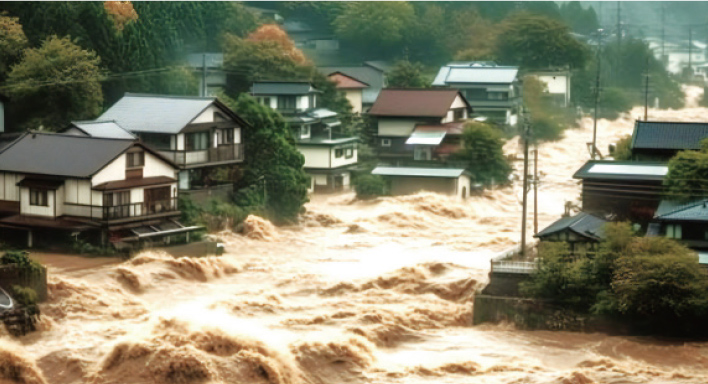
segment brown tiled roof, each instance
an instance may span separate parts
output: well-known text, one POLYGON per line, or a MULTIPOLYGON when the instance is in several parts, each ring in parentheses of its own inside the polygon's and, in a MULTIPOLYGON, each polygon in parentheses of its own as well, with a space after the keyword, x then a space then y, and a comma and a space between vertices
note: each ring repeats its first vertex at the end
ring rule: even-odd
POLYGON ((368 88, 369 86, 368 84, 353 77, 344 74, 340 72, 334 72, 327 77, 333 81, 337 84, 337 88, 342 89, 359 89, 368 88))
POLYGON ((97 185, 92 189, 97 190, 114 190, 130 188, 144 186, 154 185, 165 184, 176 182, 176 179, 170 177, 164 176, 157 176, 155 177, 151 177, 135 179, 128 179, 108 182, 97 185))
POLYGON ((447 113, 459 92, 453 89, 383 89, 376 100, 369 112, 370 115, 381 116, 391 116, 432 117, 444 117, 447 113))

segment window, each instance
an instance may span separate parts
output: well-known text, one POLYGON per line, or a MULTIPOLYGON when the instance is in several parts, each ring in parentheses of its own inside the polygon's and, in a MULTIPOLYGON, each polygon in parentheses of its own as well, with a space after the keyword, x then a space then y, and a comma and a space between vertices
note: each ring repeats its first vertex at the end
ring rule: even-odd
POLYGON ((270 107, 271 105, 271 98, 269 97, 259 97, 258 100, 260 103, 261 104, 270 107))
POLYGON ((126 154, 126 158, 127 162, 126 167, 129 168, 138 168, 144 166, 144 154, 143 150, 138 152, 130 152, 126 154))
POLYGON ((310 137, 310 126, 308 125, 303 125, 301 126, 300 127, 300 138, 306 138, 310 137))
POLYGON ((194 133, 188 133, 186 136, 186 150, 190 151, 201 150, 205 150, 209 148, 209 132, 196 132, 194 133))
POLYGON ((223 145, 233 144, 234 142, 234 130, 232 129, 222 129, 217 132, 218 142, 218 144, 223 145))
POLYGON ((336 149, 335 150, 335 158, 341 158, 343 155, 344 150, 342 148, 338 148, 336 149))
POLYGON ((349 159, 353 157, 354 151, 355 150, 351 147, 345 149, 345 158, 349 159))
POLYGON ((488 99, 491 100, 508 100, 508 93, 506 92, 488 92, 488 99))
POLYGON ((486 89, 468 89, 465 91, 465 95, 468 100, 483 100, 487 98, 486 89))
POLYGON ((389 139, 381 139, 381 146, 384 147, 390 147, 391 145, 391 140, 389 139))
POLYGON ((30 205, 35 206, 48 206, 48 190, 30 189, 30 205))
POLYGON ((682 228, 680 224, 668 224, 666 227, 666 236, 667 238, 680 239, 682 238, 682 228))
POLYGON ((130 191, 121 191, 117 192, 105 193, 103 198, 104 206, 108 206, 110 207, 115 206, 130 205, 130 191))
POLYGON ((457 121, 463 120, 465 117, 464 109, 457 109, 455 110, 454 111, 454 120, 457 121))
POLYGON ((294 110, 296 107, 296 96, 279 96, 278 99, 278 109, 281 110, 294 110))

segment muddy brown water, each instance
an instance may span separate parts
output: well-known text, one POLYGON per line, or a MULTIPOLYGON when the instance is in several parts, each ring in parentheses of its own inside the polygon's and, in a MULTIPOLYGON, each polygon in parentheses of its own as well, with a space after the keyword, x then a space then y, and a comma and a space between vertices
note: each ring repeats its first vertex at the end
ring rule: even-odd
MULTIPOLYGON (((225 243, 227 252, 222 258, 175 259, 159 252, 146 252, 129 261, 50 254, 33 255, 50 267, 50 301, 42 305, 41 330, 17 340, 0 336, 0 383, 544 383, 708 383, 708 343, 562 332, 520 331, 507 324, 470 326, 474 291, 485 283, 491 257, 519 241, 520 189, 517 181, 513 187, 490 191, 464 202, 428 193, 359 202, 350 194, 313 198, 301 226, 277 229, 262 219, 249 217, 246 234, 224 232, 213 234, 225 243)), ((542 178, 539 207, 541 228, 556 219, 563 211, 563 201, 576 200, 580 189, 570 176, 589 157, 585 143, 591 139, 592 120, 584 119, 581 128, 568 130, 563 140, 540 147, 542 178)), ((599 149, 631 131, 636 110, 616 121, 599 121, 599 149)), ((708 118, 707 109, 690 108, 679 111, 650 111, 657 118, 692 120, 708 118)), ((504 149, 509 153, 519 153, 518 142, 511 139, 504 149)))

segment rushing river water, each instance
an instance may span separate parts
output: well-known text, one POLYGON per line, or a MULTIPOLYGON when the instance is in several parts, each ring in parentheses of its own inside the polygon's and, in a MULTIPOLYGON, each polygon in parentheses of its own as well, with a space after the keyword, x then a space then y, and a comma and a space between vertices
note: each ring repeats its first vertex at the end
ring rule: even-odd
MULTIPOLYGON (((177 260, 158 252, 146 252, 129 261, 44 254, 33 255, 50 267, 50 301, 42 305, 41 330, 17 340, 0 336, 0 382, 19 383, 547 383, 708 383, 708 347, 706 343, 562 332, 520 331, 507 324, 470 327, 474 292, 486 282, 490 257, 518 242, 521 193, 517 181, 514 186, 487 192, 463 202, 427 193, 359 202, 350 194, 313 198, 301 226, 279 229, 256 217, 249 217, 244 234, 225 232, 214 234, 226 244, 226 256, 177 260)), ((578 200, 579 186, 570 177, 589 157, 586 144, 592 138, 592 121, 584 118, 580 128, 568 130, 561 141, 540 146, 541 183, 539 197, 539 220, 541 228, 559 217, 565 201, 578 200)), ((616 121, 599 121, 598 132, 600 150, 633 130, 633 119, 643 113, 638 109, 616 121)), ((689 108, 679 111, 650 111, 653 119, 708 120, 708 109, 689 108)), ((505 152, 519 154, 518 140, 510 140, 505 152)))

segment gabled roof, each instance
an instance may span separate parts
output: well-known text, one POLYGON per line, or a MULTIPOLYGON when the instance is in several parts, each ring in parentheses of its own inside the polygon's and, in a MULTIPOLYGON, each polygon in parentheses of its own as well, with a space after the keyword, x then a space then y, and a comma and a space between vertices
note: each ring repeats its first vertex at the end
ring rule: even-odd
POLYGON ((41 133, 27 133, 11 145, 3 149, 0 153, 0 171, 30 174, 82 178, 89 178, 125 151, 135 145, 139 145, 133 141, 127 140, 106 139, 72 135, 41 133))
POLYGON ((563 217, 550 225, 538 233, 534 236, 539 238, 551 235, 565 230, 569 230, 581 236, 598 241, 605 238, 604 227, 608 221, 584 212, 580 212, 574 216, 563 217))
POLYGON ((369 86, 368 84, 353 77, 342 73, 343 72, 335 72, 328 75, 328 78, 333 81, 337 84, 337 88, 342 89, 359 89, 368 88, 369 86))
POLYGON ((702 199, 689 202, 683 202, 667 200, 662 200, 659 205, 655 214, 654 218, 660 220, 698 221, 708 221, 708 199, 702 199))
POLYGON ((94 121, 75 121, 70 124, 76 128, 83 132, 87 135, 92 137, 105 138, 135 140, 136 136, 121 127, 114 121, 104 121, 96 120, 94 121))
POLYGON ((573 176, 573 178, 580 179, 601 179, 624 180, 653 181, 662 181, 668 172, 668 167, 666 163, 639 162, 617 161, 602 161, 590 160, 579 169, 573 176))
POLYGON ((385 86, 385 76, 384 72, 370 66, 329 66, 325 67, 318 67, 318 70, 325 75, 329 75, 338 72, 348 76, 352 77, 369 85, 369 88, 364 89, 363 92, 362 102, 366 104, 373 104, 382 88, 385 86))
POLYGON ((398 167, 378 166, 372 171, 372 175, 391 176, 425 177, 440 178, 457 178, 466 172, 464 168, 445 168, 437 167, 433 168, 411 167, 398 167))
POLYGON ((708 138, 708 122, 670 122, 648 121, 636 121, 632 139, 632 149, 656 149, 679 150, 696 150, 700 149, 700 141, 705 138, 708 138))
POLYGON ((160 95, 138 94, 128 93, 100 116, 97 120, 112 120, 125 129, 131 132, 143 132, 173 134, 177 134, 210 106, 215 105, 240 125, 249 126, 241 118, 214 97, 195 97, 160 95))
POLYGON ((452 89, 389 89, 382 90, 369 112, 370 115, 378 116, 415 117, 442 117, 446 116, 457 96, 461 97, 464 101, 468 108, 471 108, 464 97, 458 90, 452 89))
POLYGON ((467 84, 512 84, 517 78, 519 67, 488 65, 463 65, 452 63, 452 64, 441 67, 432 84, 434 86, 443 86, 467 84))
POLYGON ((251 94, 256 95, 304 95, 315 92, 320 92, 311 83, 307 82, 279 81, 260 81, 252 83, 251 94))

